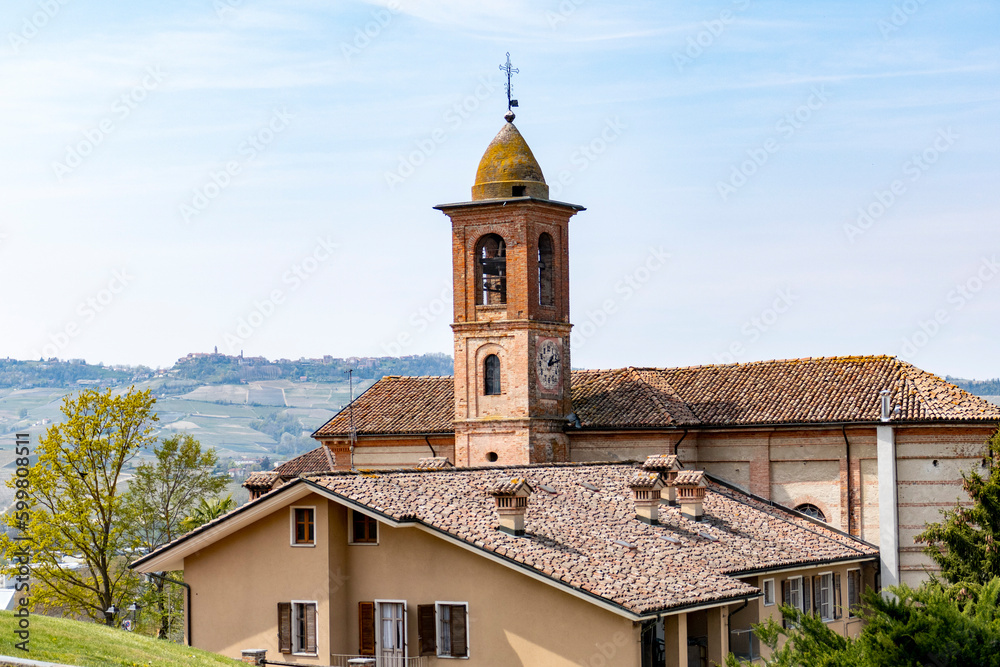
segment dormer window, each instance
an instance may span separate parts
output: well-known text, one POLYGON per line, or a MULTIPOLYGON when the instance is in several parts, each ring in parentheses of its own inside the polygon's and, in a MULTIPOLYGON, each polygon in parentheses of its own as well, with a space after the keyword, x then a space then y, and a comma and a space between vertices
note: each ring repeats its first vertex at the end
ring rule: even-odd
POLYGON ((484 395, 501 395, 501 379, 500 360, 497 355, 491 354, 486 357, 484 361, 484 395))
POLYGON ((476 305, 501 305, 506 303, 506 247, 503 238, 496 234, 488 234, 481 238, 476 246, 476 265, 478 288, 476 294, 476 305))
POLYGON ((554 306, 554 251, 552 238, 548 233, 544 233, 539 236, 538 249, 538 278, 539 304, 543 306, 554 306))

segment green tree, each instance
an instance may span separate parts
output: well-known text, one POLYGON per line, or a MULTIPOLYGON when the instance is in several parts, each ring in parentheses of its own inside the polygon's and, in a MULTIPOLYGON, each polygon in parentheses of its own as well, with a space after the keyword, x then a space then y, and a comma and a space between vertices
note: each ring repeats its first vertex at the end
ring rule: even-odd
MULTIPOLYGON (((783 606, 781 611, 789 626, 787 630, 770 619, 753 627, 760 641, 772 650, 772 656, 763 664, 774 667, 940 667, 974 665, 978 667, 1000 667, 1000 578, 995 578, 983 585, 955 586, 947 587, 938 581, 926 582, 915 590, 905 585, 891 587, 892 597, 884 597, 871 589, 864 594, 860 614, 866 622, 857 639, 853 640, 838 635, 820 618, 783 606), (779 649, 778 644, 782 636, 788 638, 779 649)), ((726 659, 729 667, 744 664, 731 655, 726 659)))
POLYGON ((988 470, 985 476, 974 470, 963 474, 963 486, 973 503, 970 508, 959 504, 952 510, 945 511, 942 522, 925 525, 925 530, 915 537, 915 541, 927 543, 924 550, 941 568, 942 574, 950 583, 970 583, 983 584, 993 578, 1000 575, 1000 428, 988 440, 988 470))
MULTIPOLYGON (((174 540, 185 531, 181 526, 188 515, 205 497, 216 494, 226 486, 228 480, 213 473, 217 460, 214 450, 203 451, 199 442, 189 434, 165 438, 154 450, 154 462, 140 464, 129 487, 126 499, 136 516, 133 528, 137 546, 148 553, 174 540)), ((157 637, 169 638, 177 611, 171 609, 164 588, 165 584, 163 578, 153 577, 152 584, 144 597, 145 607, 153 610, 157 627, 157 637)))
POLYGON ((184 519, 181 524, 182 530, 189 531, 220 517, 235 508, 236 504, 231 495, 224 498, 200 499, 198 506, 194 508, 190 515, 184 519))
MULTIPOLYGON (((51 426, 38 442, 38 462, 29 469, 26 486, 29 494, 29 520, 18 523, 16 514, 7 518, 8 525, 18 528, 32 542, 32 599, 46 609, 81 615, 114 625, 118 614, 106 617, 104 611, 113 606, 119 610, 133 600, 139 578, 125 566, 135 540, 131 528, 136 516, 120 489, 125 465, 152 440, 153 423, 157 421, 150 392, 131 389, 114 397, 110 391, 88 390, 64 399, 62 409, 66 422, 51 426), (67 560, 70 556, 80 564, 67 560)), ((11 554, 15 545, 8 534, 0 537, 0 551, 11 554)), ((20 483, 16 477, 8 485, 13 487, 20 483)))

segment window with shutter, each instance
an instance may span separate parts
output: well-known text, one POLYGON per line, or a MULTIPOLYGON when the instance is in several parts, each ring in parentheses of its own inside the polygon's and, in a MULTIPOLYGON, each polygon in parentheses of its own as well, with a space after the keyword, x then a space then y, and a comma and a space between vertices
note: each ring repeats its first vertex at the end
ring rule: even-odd
POLYGON ((782 599, 784 605, 790 605, 790 589, 789 580, 785 579, 787 580, 782 581, 782 599))
POLYGON ((435 605, 437 629, 437 641, 436 656, 441 657, 468 657, 468 652, 467 603, 445 602, 439 602, 435 605))
POLYGON ((812 612, 812 594, 811 577, 801 577, 802 593, 802 603, 799 608, 805 613, 808 614, 812 612))
POLYGON ((375 644, 375 603, 373 602, 359 602, 359 654, 363 656, 375 656, 375 644))
POLYGON ((418 605, 418 635, 420 654, 422 656, 435 655, 437 650, 436 631, 435 605, 429 604, 427 605, 418 605))
POLYGON ((287 602, 278 602, 278 644, 280 653, 292 653, 292 629, 291 631, 292 616, 291 603, 287 602))
POLYGON ((378 524, 377 520, 362 513, 352 510, 352 519, 351 544, 377 544, 378 540, 378 524))
POLYGON ((821 614, 822 612, 820 607, 821 601, 821 585, 822 577, 818 576, 812 578, 813 594, 813 607, 812 609, 813 613, 821 614))
POLYGON ((848 613, 850 617, 856 617, 856 606, 860 602, 861 584, 861 571, 857 569, 847 571, 848 581, 848 613))

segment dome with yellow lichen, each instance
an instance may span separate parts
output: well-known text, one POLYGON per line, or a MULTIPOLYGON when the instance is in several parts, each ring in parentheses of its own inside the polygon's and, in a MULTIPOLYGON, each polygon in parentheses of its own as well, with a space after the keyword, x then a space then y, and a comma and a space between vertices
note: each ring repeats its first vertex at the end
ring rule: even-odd
POLYGON ((528 196, 548 200, 549 189, 545 182, 541 169, 525 140, 512 122, 514 114, 508 114, 506 123, 487 148, 478 166, 475 184, 472 188, 472 200, 503 199, 528 196))

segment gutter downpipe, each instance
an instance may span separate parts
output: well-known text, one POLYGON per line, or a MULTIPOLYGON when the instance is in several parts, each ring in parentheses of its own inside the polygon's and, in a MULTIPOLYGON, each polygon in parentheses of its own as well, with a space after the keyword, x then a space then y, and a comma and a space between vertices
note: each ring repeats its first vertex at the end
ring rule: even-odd
POLYGON ((689 429, 685 428, 683 433, 681 439, 676 442, 674 446, 674 453, 673 451, 674 457, 678 455, 679 446, 687 436, 689 429))
POLYGON ((187 604, 186 614, 187 638, 187 645, 192 647, 191 612, 191 589, 190 585, 182 581, 177 580, 150 571, 147 576, 151 578, 155 577, 164 581, 183 586, 186 590, 187 604))

